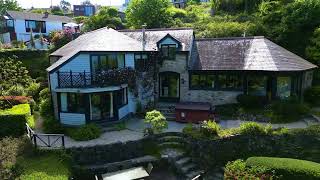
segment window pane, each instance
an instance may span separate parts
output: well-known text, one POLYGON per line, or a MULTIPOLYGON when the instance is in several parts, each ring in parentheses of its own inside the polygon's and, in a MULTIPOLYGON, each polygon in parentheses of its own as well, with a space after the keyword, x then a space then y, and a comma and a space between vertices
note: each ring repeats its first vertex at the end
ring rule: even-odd
POLYGON ((67 112, 68 111, 67 104, 68 104, 67 99, 67 93, 62 93, 61 92, 60 97, 61 111, 63 112, 67 112))
POLYGON ((91 63, 92 67, 92 73, 96 73, 99 69, 99 67, 98 56, 93 56, 91 57, 91 61, 92 65, 91 63))
POLYGON ((117 55, 116 54, 112 54, 107 56, 108 58, 108 66, 107 64, 108 69, 113 69, 117 68, 117 55))
POLYGON ((107 56, 103 55, 104 56, 100 56, 101 70, 107 70, 108 68, 107 56))
POLYGON ((214 89, 215 87, 215 75, 208 75, 207 78, 207 87, 210 88, 214 89))
POLYGON ((115 66, 119 66, 114 68, 124 68, 125 66, 125 55, 123 54, 118 54, 117 57, 117 65, 115 66))
POLYGON ((148 58, 149 57, 145 54, 143 54, 141 58, 147 60, 148 58))
POLYGON ((267 77, 263 76, 249 76, 248 81, 248 93, 251 95, 262 96, 266 96, 266 89, 267 81, 267 77))
POLYGON ((169 57, 167 58, 171 59, 175 59, 176 53, 176 47, 174 46, 175 47, 170 47, 169 50, 169 56, 168 54, 169 57))
POLYGON ((226 82, 227 80, 226 75, 218 75, 218 78, 219 88, 226 88, 226 82))
POLYGON ((277 96, 281 98, 282 99, 284 99, 290 97, 291 93, 291 78, 289 77, 278 77, 277 80, 277 96))
POLYGON ((206 75, 202 75, 204 74, 200 75, 200 83, 199 83, 201 87, 205 88, 207 86, 206 75))
POLYGON ((161 50, 163 57, 168 57, 169 54, 169 50, 167 46, 162 46, 161 50))
POLYGON ((192 74, 191 77, 191 87, 199 87, 199 80, 200 76, 198 75, 192 74))

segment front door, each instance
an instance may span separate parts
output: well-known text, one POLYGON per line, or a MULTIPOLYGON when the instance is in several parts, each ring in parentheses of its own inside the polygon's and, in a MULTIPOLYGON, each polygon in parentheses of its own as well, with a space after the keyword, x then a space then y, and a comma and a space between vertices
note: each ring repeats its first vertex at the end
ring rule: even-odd
POLYGON ((178 102, 180 98, 180 77, 179 73, 171 72, 162 72, 161 74, 160 72, 159 85, 159 92, 160 90, 159 96, 160 100, 178 102))

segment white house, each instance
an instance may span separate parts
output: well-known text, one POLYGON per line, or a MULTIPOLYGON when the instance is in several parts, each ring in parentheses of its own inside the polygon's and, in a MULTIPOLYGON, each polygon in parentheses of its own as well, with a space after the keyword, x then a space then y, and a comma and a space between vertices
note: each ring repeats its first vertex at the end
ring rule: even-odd
POLYGON ((30 40, 30 32, 32 31, 34 35, 42 33, 44 35, 49 35, 50 31, 62 30, 65 23, 74 22, 71 18, 65 16, 61 16, 53 15, 47 13, 43 14, 26 12, 14 11, 7 11, 5 15, 4 15, 2 19, 5 28, 1 31, 3 37, 4 43, 8 43, 14 40, 21 41, 25 42, 30 40))

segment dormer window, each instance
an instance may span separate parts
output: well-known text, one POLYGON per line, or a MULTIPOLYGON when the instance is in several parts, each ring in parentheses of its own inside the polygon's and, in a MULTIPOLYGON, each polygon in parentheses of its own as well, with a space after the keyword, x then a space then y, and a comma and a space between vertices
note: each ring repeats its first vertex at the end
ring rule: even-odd
POLYGON ((167 60, 175 60, 176 56, 176 50, 177 48, 175 44, 162 44, 161 47, 161 53, 163 58, 167 60))

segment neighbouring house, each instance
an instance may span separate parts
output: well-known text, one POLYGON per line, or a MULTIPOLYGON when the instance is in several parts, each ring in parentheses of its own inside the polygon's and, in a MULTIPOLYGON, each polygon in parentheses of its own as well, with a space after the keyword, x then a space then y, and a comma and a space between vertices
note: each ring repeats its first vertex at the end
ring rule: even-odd
POLYGON ((122 120, 136 112, 138 104, 146 105, 149 101, 160 102, 200 102, 218 105, 236 102, 236 97, 240 94, 247 94, 267 97, 271 99, 284 98, 294 95, 301 97, 304 90, 312 84, 313 70, 318 67, 263 37, 246 37, 203 39, 196 39, 193 30, 188 28, 172 29, 158 29, 124 30, 119 31, 109 28, 102 28, 82 35, 50 55, 51 66, 47 68, 56 118, 64 125, 80 125, 92 122, 103 123, 122 120))
POLYGON ((74 5, 73 8, 74 16, 91 16, 95 14, 96 10, 95 6, 93 5, 74 5))
POLYGON ((41 33, 44 35, 49 35, 50 32, 63 29, 63 24, 73 22, 71 18, 63 16, 52 15, 48 13, 43 14, 18 11, 7 11, 5 15, 1 19, 4 25, 2 32, 1 32, 5 38, 6 42, 3 43, 8 43, 14 40, 26 42, 30 40, 30 34, 32 30, 33 36, 38 35, 41 33))

